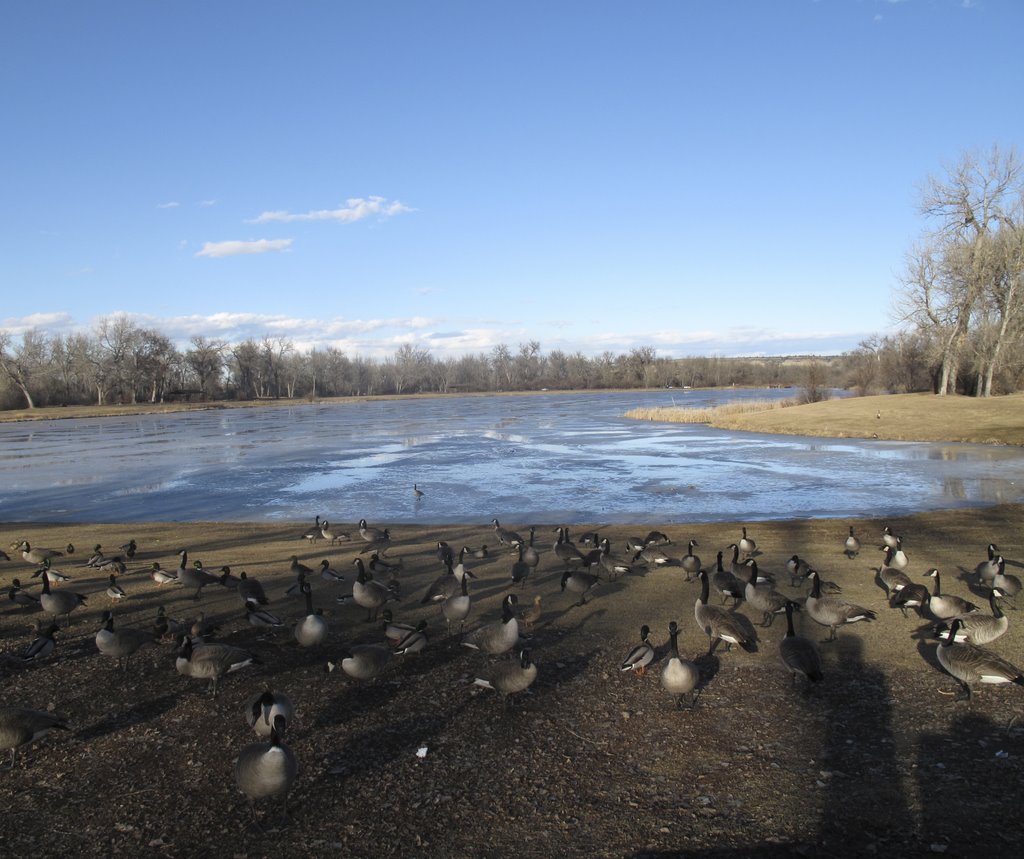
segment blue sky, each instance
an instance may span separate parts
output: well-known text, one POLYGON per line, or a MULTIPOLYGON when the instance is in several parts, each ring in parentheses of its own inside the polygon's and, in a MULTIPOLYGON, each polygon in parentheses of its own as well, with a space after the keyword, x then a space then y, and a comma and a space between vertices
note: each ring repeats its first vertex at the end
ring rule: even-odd
POLYGON ((193 334, 236 340, 268 334, 380 358, 411 342, 441 357, 537 339, 543 351, 619 352, 649 344, 661 355, 835 353, 895 327, 891 307, 905 253, 926 225, 915 209, 920 184, 969 149, 1022 144, 1024 3, 1014 0, 812 0, 672 2, 65 2, 0 5, 3 204, 0 208, 0 327, 17 334, 34 325, 50 332, 89 329, 101 317, 123 312, 184 342, 193 334))

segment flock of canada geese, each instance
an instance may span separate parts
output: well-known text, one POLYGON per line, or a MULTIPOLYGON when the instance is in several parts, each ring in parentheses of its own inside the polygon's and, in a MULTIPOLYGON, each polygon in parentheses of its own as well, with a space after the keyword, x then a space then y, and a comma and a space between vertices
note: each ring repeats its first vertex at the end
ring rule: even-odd
MULTIPOLYGON (((844 625, 875 620, 877 611, 844 599, 840 587, 827 580, 796 554, 786 563, 791 585, 807 595, 799 600, 787 596, 758 568, 756 543, 746 532, 706 565, 696 553, 697 541, 689 540, 685 554, 670 555, 672 540, 658 530, 625 541, 621 554, 596 532, 582 534, 575 543, 563 526, 550 550, 559 573, 560 590, 582 605, 600 584, 641 569, 667 568, 700 586, 693 608, 696 625, 707 637, 709 655, 719 646, 752 649, 755 633, 733 610, 744 601, 764 628, 784 614, 787 629, 777 653, 797 684, 816 684, 825 679, 818 642, 794 632, 793 612, 803 612, 828 632, 821 645, 835 641, 844 625)), ((541 595, 522 607, 515 592, 535 577, 542 553, 533 527, 521 534, 492 520, 497 550, 436 542, 437 576, 422 593, 420 605, 437 605, 447 630, 461 645, 495 658, 473 683, 497 692, 504 702, 531 687, 539 673, 530 651, 531 630, 541 616, 541 595), (473 562, 504 554, 509 560, 508 592, 502 599, 500 617, 467 626, 473 607, 473 562)), ((1022 671, 987 647, 1008 630, 1003 602, 1012 604, 1021 587, 994 543, 972 573, 982 605, 943 590, 937 568, 911 579, 901 537, 886 527, 879 539, 884 556, 875 573, 891 607, 932 620, 939 664, 959 683, 959 698, 970 698, 975 684, 1024 684, 1022 671)), ((384 639, 333 650, 325 668, 365 682, 381 675, 397 657, 421 651, 428 646, 427 621, 406 625, 395 619, 391 605, 401 602, 403 559, 390 556, 391 531, 360 521, 355 536, 318 517, 299 538, 314 544, 323 541, 332 546, 351 539, 359 548, 349 570, 335 570, 327 558, 314 568, 291 556, 289 596, 305 601, 305 612, 290 628, 298 646, 316 649, 327 642, 330 629, 322 609, 313 606, 312 583, 318 578, 333 585, 352 579, 351 591, 334 599, 366 609, 366 621, 378 623, 384 639)), ((13 558, 0 551, 0 561, 29 564, 33 572, 14 577, 5 594, 13 612, 35 612, 46 619, 37 623, 38 636, 27 646, 0 658, 14 668, 44 661, 55 653, 60 623, 70 626, 72 614, 95 597, 106 598, 111 606, 128 596, 120 582, 139 551, 134 539, 107 554, 99 544, 81 565, 108 577, 104 593, 76 592, 70 565, 57 569, 75 548, 41 548, 23 540, 12 545, 13 558), (36 594, 28 587, 37 579, 41 589, 36 594)), ((117 626, 112 611, 104 611, 95 638, 96 649, 128 673, 131 657, 145 645, 173 641, 178 674, 208 683, 214 697, 221 679, 260 660, 249 649, 214 640, 219 627, 202 613, 186 620, 172 618, 160 607, 150 628, 117 626)), ((268 688, 247 700, 242 715, 260 740, 242 749, 233 768, 237 787, 248 798, 258 828, 257 801, 276 797, 283 808, 297 772, 297 758, 284 740, 295 709, 285 694, 268 688)), ((273 633, 286 628, 258 579, 225 566, 210 570, 181 550, 174 568, 153 561, 147 571, 154 584, 180 586, 198 605, 205 587, 235 590, 250 626, 273 633)), ((19 749, 55 730, 68 730, 68 722, 59 713, 0 704, 0 749, 9 750, 13 768, 19 749)), ((660 662, 659 684, 680 708, 695 706, 702 676, 697 664, 679 653, 680 623, 670 622, 668 651, 660 662)), ((621 671, 643 674, 659 657, 645 624, 635 645, 623 656, 621 671)), ((851 526, 841 549, 851 559, 860 554, 862 543, 851 526)))

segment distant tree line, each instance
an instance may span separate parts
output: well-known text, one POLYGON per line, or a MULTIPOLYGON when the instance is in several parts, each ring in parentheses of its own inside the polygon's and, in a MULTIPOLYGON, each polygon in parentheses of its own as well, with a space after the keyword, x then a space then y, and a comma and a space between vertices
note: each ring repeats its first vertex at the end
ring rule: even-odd
POLYGON ((487 352, 438 359, 426 348, 406 343, 383 361, 349 354, 332 347, 300 352, 288 338, 267 336, 235 343, 195 335, 183 352, 162 332, 138 325, 125 315, 101 319, 92 332, 66 335, 31 329, 17 339, 0 330, 0 409, 49 405, 157 402, 176 399, 240 400, 396 394, 675 387, 774 386, 799 388, 804 401, 823 399, 832 388, 847 388, 859 393, 928 391, 986 396, 1024 389, 1024 169, 1014 149, 1004 153, 994 146, 987 154, 966 153, 940 177, 930 176, 921 192, 920 209, 930 227, 910 252, 894 308, 902 327, 896 335, 871 337, 846 354, 829 357, 658 357, 653 347, 637 347, 624 354, 542 353, 539 341, 496 346, 487 352))

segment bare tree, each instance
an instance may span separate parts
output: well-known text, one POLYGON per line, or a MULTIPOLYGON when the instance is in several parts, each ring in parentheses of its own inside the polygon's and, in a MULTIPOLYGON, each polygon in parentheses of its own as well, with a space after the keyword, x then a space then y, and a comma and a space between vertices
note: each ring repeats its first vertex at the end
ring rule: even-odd
POLYGON ((192 348, 185 353, 185 361, 197 378, 204 399, 212 399, 215 392, 219 386, 221 375, 224 365, 224 355, 227 345, 220 341, 208 339, 202 336, 196 335, 190 339, 192 348))
POLYGON ((16 346, 12 345, 9 333, 0 331, 0 368, 9 380, 21 393, 29 410, 36 407, 30 388, 48 370, 48 346, 45 334, 35 329, 31 329, 22 334, 22 342, 16 346))

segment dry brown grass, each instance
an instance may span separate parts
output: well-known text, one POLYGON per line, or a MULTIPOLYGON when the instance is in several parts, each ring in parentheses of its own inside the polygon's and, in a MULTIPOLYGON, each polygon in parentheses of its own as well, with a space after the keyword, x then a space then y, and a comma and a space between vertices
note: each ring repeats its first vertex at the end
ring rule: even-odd
POLYGON ((660 421, 683 423, 717 424, 718 421, 741 415, 781 409, 795 404, 794 400, 751 400, 742 402, 729 403, 714 407, 694 408, 670 407, 636 408, 625 413, 625 417, 641 420, 660 421))
POLYGON ((1024 445, 1024 394, 1019 394, 984 399, 959 396, 940 397, 928 394, 887 395, 838 399, 752 414, 723 416, 714 422, 714 426, 726 429, 830 437, 874 438, 894 440, 947 441, 1024 445))

